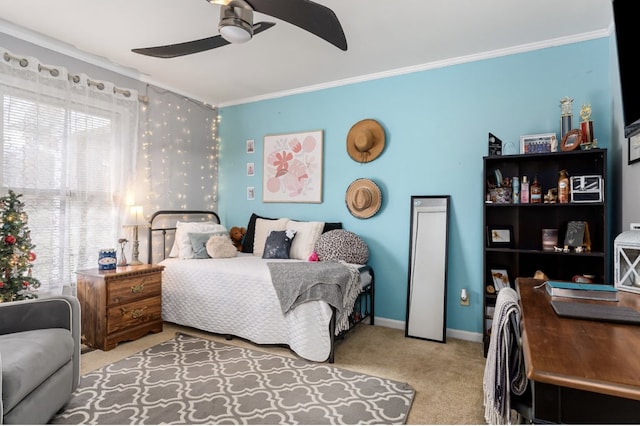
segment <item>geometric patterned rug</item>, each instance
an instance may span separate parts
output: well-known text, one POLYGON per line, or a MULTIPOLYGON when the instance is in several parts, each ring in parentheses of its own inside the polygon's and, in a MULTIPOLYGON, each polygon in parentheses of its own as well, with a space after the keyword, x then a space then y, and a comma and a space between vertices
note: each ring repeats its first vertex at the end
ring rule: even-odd
POLYGON ((84 375, 72 399, 62 412, 52 419, 53 424, 239 424, 405 424, 415 394, 414 389, 408 384, 336 368, 329 364, 311 362, 239 347, 178 333, 175 338, 84 375))

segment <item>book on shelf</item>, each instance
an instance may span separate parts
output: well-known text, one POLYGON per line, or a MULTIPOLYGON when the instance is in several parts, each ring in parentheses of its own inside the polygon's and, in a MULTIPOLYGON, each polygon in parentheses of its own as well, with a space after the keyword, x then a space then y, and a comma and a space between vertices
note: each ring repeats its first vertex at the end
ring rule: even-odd
POLYGON ((618 301, 617 289, 613 285, 580 283, 553 281, 546 281, 545 286, 547 291, 550 296, 564 297, 595 300, 612 301, 618 301))

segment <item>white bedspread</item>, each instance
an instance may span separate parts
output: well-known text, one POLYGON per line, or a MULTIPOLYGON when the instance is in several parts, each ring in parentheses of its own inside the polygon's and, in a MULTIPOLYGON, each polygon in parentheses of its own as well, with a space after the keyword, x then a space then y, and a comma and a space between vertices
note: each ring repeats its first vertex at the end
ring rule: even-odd
POLYGON ((211 332, 238 336, 259 344, 285 344, 303 358, 319 362, 326 361, 330 355, 331 345, 329 326, 332 313, 330 306, 326 302, 315 301, 302 304, 284 316, 272 284, 267 261, 296 262, 301 260, 285 260, 265 259, 249 254, 239 253, 237 257, 225 259, 165 259, 160 264, 164 266, 162 289, 162 318, 166 321, 211 332))

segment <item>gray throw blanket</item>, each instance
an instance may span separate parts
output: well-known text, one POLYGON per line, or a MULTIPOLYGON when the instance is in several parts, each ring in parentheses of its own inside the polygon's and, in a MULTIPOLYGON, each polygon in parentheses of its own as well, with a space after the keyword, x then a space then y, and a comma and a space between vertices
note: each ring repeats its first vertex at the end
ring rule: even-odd
POLYGON ((324 262, 267 262, 269 268, 273 284, 281 305, 283 314, 287 313, 298 305, 310 301, 324 301, 337 310, 336 324, 336 334, 349 328, 349 322, 348 317, 361 290, 359 268, 355 266, 340 262, 322 261, 324 262))
POLYGON ((527 382, 520 339, 520 308, 516 291, 512 288, 508 287, 500 290, 497 296, 491 330, 491 336, 486 361, 483 382, 485 417, 487 424, 511 424, 511 394, 522 395, 526 389, 527 382))

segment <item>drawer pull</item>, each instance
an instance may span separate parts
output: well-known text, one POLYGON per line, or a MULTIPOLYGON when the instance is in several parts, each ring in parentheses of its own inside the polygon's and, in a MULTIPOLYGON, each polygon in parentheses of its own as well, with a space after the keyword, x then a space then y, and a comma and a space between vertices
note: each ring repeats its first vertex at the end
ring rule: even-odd
MULTIPOLYGON (((141 318, 144 313, 144 309, 145 311, 146 307, 138 309, 133 309, 131 312, 131 317, 132 319, 136 319, 141 318)), ((127 311, 125 307, 121 308, 121 313, 123 317, 125 317, 127 313, 127 311)))
POLYGON ((142 282, 141 284, 135 285, 131 287, 131 293, 141 293, 144 289, 144 285, 142 282))
POLYGON ((133 319, 137 319, 141 317, 143 315, 145 307, 140 309, 135 309, 132 311, 132 315, 131 315, 133 319))

